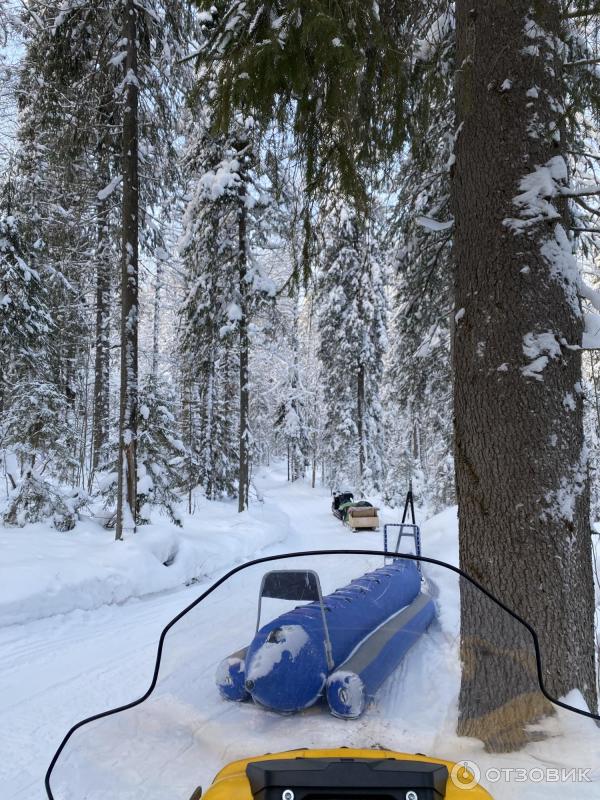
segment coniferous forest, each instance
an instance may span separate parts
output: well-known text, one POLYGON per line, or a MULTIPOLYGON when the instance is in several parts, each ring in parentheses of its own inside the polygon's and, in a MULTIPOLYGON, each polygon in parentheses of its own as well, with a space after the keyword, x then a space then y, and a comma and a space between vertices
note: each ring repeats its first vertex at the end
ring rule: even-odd
MULTIPOLYGON (((273 544, 253 515, 271 509, 273 475, 291 492, 277 509, 292 519, 319 504, 327 516, 332 492, 346 491, 378 505, 390 523, 402 516, 409 487, 422 521, 459 509, 443 541, 457 541, 456 564, 536 629, 547 690, 558 698, 578 689, 588 709, 597 709, 600 614, 596 525, 600 516, 600 8, 593 0, 213 0, 0 0, 0 515, 7 576, 25 551, 45 575, 38 593, 0 596, 9 625, 50 615, 90 609, 198 581, 273 544), (82 589, 82 600, 59 599, 77 580, 54 571, 46 540, 73 543, 90 536, 110 545, 106 557, 125 581, 120 545, 140 547, 172 575, 141 588, 82 589), (247 524, 246 544, 225 538, 247 524)), ((459 610, 463 638, 491 636, 499 623, 463 598, 459 610)), ((463 719, 476 697, 491 696, 480 651, 468 687, 464 672, 458 701, 463 719)), ((60 543, 77 576, 81 545, 60 543)), ((525 742, 524 724, 502 741, 525 742)), ((40 580, 28 572, 18 590, 40 580)), ((447 560, 444 548, 426 553, 447 560)))
POLYGON ((375 16, 347 42, 335 38, 336 17, 316 24, 323 11, 316 4, 312 46, 326 56, 332 80, 307 74, 305 87, 286 86, 286 96, 260 97, 260 91, 276 92, 272 62, 295 13, 272 29, 269 15, 260 21, 274 41, 244 55, 256 72, 256 95, 238 105, 230 72, 243 69, 234 50, 229 64, 216 57, 230 21, 250 26, 247 10, 238 19, 235 4, 212 11, 178 2, 120 3, 77 2, 6 7, 4 35, 12 45, 3 64, 5 109, 2 188, 2 450, 5 481, 12 498, 5 522, 60 518, 59 526, 71 526, 79 505, 102 499, 118 531, 143 523, 145 510, 154 507, 174 516, 174 499, 200 487, 209 499, 237 495, 241 511, 252 501, 252 475, 257 466, 284 455, 291 479, 309 474, 329 487, 357 486, 362 493, 379 492, 393 505, 403 502, 410 477, 420 500, 435 511, 453 502, 450 339, 452 330, 450 168, 454 122, 449 82, 455 56, 454 18, 443 3, 391 31, 375 16), (360 35, 405 48, 412 33, 411 70, 390 51, 382 64, 348 60, 360 35), (347 92, 346 71, 360 71, 361 93, 347 92), (136 33, 130 46, 123 27, 135 16, 136 33), (341 126, 354 127, 348 140, 341 126), (307 90, 305 107, 296 98, 307 90))

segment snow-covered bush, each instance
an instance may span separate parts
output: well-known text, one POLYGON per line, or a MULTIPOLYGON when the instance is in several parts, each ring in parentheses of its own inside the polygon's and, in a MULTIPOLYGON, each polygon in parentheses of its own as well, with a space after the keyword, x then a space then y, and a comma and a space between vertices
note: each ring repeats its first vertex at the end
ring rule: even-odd
POLYGON ((9 401, 0 426, 0 439, 2 446, 16 455, 23 477, 27 477, 33 473, 39 475, 64 473, 77 465, 74 429, 69 423, 69 407, 67 399, 52 383, 32 377, 20 379, 12 388, 9 401))
POLYGON ((77 512, 77 504, 73 503, 70 498, 66 497, 47 481, 35 476, 32 472, 28 472, 9 498, 8 505, 2 517, 3 524, 8 526, 23 527, 28 523, 42 522, 51 519, 54 526, 57 530, 64 532, 72 530, 75 526, 78 517, 77 512))

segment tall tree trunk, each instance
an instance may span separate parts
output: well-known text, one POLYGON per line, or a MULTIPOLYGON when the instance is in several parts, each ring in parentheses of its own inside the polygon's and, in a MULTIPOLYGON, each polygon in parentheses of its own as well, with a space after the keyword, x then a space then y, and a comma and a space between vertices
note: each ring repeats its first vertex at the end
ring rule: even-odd
POLYGON ((123 124, 123 203, 122 207, 121 352, 120 412, 119 421, 119 465, 116 534, 117 539, 121 539, 125 525, 135 530, 137 509, 137 469, 136 458, 138 387, 138 259, 139 213, 138 140, 138 111, 139 93, 137 73, 137 12, 135 0, 124 0, 125 17, 124 34, 127 41, 127 52, 125 64, 126 77, 125 82, 126 99, 123 124))
POLYGON ((359 486, 361 497, 364 493, 365 452, 365 422, 364 418, 365 398, 365 370, 362 364, 359 367, 357 379, 357 418, 359 457, 359 486))
POLYGON ((238 511, 242 512, 248 508, 249 476, 249 345, 248 326, 249 300, 248 296, 249 288, 247 282, 247 217, 245 177, 242 170, 239 193, 238 220, 238 254, 239 276, 239 290, 241 317, 239 324, 239 334, 240 352, 239 356, 240 376, 240 413, 239 436, 239 462, 238 511))
POLYGON ((160 343, 160 307, 162 284, 163 263, 161 258, 159 257, 156 264, 156 279, 154 299, 153 318, 153 339, 152 362, 152 374, 155 380, 158 378, 159 357, 160 343))
MULTIPOLYGON (((564 185, 567 171, 561 156, 567 146, 560 118, 562 68, 554 37, 560 34, 559 0, 537 3, 526 0, 457 0, 457 143, 452 192, 455 220, 455 296, 457 316, 453 353, 455 376, 455 454, 459 514, 461 567, 531 623, 540 636, 547 688, 559 697, 578 686, 592 707, 596 704, 594 660, 594 604, 587 468, 583 437, 583 400, 581 382, 582 315, 575 289, 576 274, 566 233, 569 223, 567 206, 543 196, 543 186, 534 198, 515 199, 523 192, 522 179, 545 165, 547 178, 564 185), (539 10, 534 25, 530 18, 532 6, 539 10)), ((461 695, 461 732, 484 737, 510 698, 503 691, 535 693, 534 676, 498 675, 494 685, 476 660, 484 655, 474 651, 475 669, 463 675, 461 695)), ((462 648, 479 637, 495 640, 497 620, 482 614, 477 603, 462 600, 462 648)), ((524 737, 522 718, 506 734, 506 742, 487 742, 492 747, 512 746, 524 737)), ((530 718, 549 709, 534 705, 526 713, 530 718)))
POLYGON ((191 377, 187 376, 183 387, 182 400, 182 428, 187 434, 187 440, 186 444, 189 452, 189 462, 187 494, 188 494, 188 513, 192 515, 192 508, 193 490, 196 484, 196 473, 194 460, 195 446, 194 394, 193 383, 191 377))
MULTIPOLYGON (((108 215, 109 211, 107 199, 99 199, 97 206, 97 245, 96 268, 96 317, 95 340, 94 385, 94 400, 92 450, 92 472, 98 468, 101 453, 108 441, 109 405, 110 344, 109 340, 111 271, 108 253, 108 215)), ((103 186, 107 186, 110 179, 108 170, 104 170, 103 186)), ((99 158, 104 158, 101 150, 99 158)))
POLYGON ((219 448, 219 443, 214 441, 214 423, 215 401, 216 393, 215 389, 216 371, 216 349, 214 343, 210 351, 210 361, 208 365, 208 369, 205 406, 206 406, 206 420, 205 429, 203 437, 205 444, 203 448, 205 455, 206 472, 205 477, 206 482, 204 487, 206 495, 209 499, 216 499, 215 482, 215 472, 216 468, 215 457, 215 453, 219 448))

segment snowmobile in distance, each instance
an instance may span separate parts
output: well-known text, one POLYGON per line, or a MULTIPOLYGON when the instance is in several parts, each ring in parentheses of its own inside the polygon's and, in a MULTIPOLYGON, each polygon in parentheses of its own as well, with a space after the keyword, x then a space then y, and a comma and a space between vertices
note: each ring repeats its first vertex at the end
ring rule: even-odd
POLYGON ((378 511, 370 502, 363 500, 355 501, 353 493, 346 491, 342 492, 334 493, 332 503, 332 513, 345 524, 354 532, 361 530, 377 530, 380 526, 378 511))
POLYGON ((600 794, 600 718, 575 690, 563 699, 553 697, 542 682, 551 667, 543 663, 535 631, 459 569, 431 558, 372 550, 334 550, 267 557, 234 568, 195 599, 162 631, 151 685, 140 699, 82 721, 68 732, 45 775, 48 800, 313 800, 560 800, 596 800, 600 794), (259 596, 259 611, 248 599, 259 596))

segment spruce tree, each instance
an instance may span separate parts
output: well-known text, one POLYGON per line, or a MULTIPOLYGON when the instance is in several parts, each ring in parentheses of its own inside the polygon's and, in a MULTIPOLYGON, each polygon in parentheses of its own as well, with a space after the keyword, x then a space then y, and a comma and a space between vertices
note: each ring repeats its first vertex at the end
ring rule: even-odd
POLYGON ((187 445, 197 454, 198 474, 190 477, 192 485, 200 484, 210 499, 232 492, 237 468, 236 462, 237 438, 231 419, 223 418, 222 413, 235 412, 235 396, 231 394, 232 384, 231 367, 238 362, 230 315, 235 309, 231 288, 237 279, 235 261, 236 211, 237 199, 232 190, 237 179, 224 156, 224 139, 212 137, 209 118, 200 118, 192 127, 185 168, 189 175, 189 197, 185 217, 181 253, 186 273, 186 296, 181 312, 180 344, 183 362, 184 382, 190 393, 190 413, 187 445))
POLYGON ((47 339, 53 324, 48 305, 47 275, 36 268, 35 250, 25 242, 20 219, 12 214, 8 202, 0 217, 0 414, 4 413, 12 402, 11 397, 16 382, 41 370, 47 363, 44 358, 47 339))
POLYGON ((148 522, 152 506, 165 511, 174 523, 181 526, 181 519, 177 506, 180 499, 175 489, 180 481, 180 472, 185 454, 185 448, 181 439, 177 418, 177 411, 173 389, 166 381, 150 373, 142 383, 140 390, 140 404, 138 450, 139 476, 137 490, 139 507, 138 519, 141 523, 148 522))
POLYGON ((228 135, 214 135, 210 115, 201 113, 192 130, 186 166, 190 182, 189 199, 184 221, 185 231, 182 243, 182 256, 186 267, 187 295, 182 310, 181 346, 184 362, 184 383, 203 388, 192 393, 200 403, 196 416, 194 440, 199 451, 200 473, 198 477, 209 497, 219 496, 229 489, 232 473, 237 476, 239 511, 247 509, 250 474, 251 433, 250 428, 250 373, 251 319, 259 306, 274 293, 274 286, 265 278, 259 263, 254 259, 251 244, 256 231, 256 200, 253 195, 254 167, 251 133, 251 120, 238 119, 228 135), (229 460, 233 449, 230 437, 237 428, 237 464, 229 460), (237 362, 237 399, 232 396, 233 379, 231 369, 237 362), (239 418, 235 429, 230 415, 237 412, 239 418))
POLYGON ((386 341, 386 313, 385 278, 373 232, 349 205, 343 204, 335 210, 329 224, 320 289, 319 312, 320 359, 325 413, 324 442, 329 468, 329 485, 335 489, 351 482, 361 494, 379 487, 382 469, 382 412, 379 395, 386 341))
POLYGON ((442 0, 433 4, 418 29, 411 61, 413 65, 409 94, 408 149, 397 174, 398 202, 389 214, 389 240, 395 245, 390 265, 394 274, 394 314, 390 321, 390 348, 386 358, 385 389, 386 446, 387 462, 385 486, 386 499, 393 505, 402 505, 411 479, 417 500, 435 512, 454 502, 454 487, 452 432, 452 383, 450 355, 453 308, 452 291, 452 216, 450 206, 450 181, 453 164, 454 124, 453 94, 447 86, 454 67, 454 19, 448 2, 442 0))

